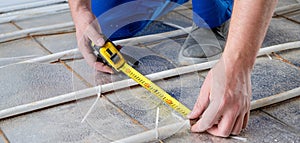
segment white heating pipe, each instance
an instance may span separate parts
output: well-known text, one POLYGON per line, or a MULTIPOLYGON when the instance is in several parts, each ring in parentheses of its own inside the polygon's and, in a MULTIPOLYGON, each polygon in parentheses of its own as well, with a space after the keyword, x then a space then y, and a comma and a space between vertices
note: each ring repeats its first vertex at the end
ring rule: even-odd
POLYGON ((300 3, 295 3, 297 4, 293 4, 285 6, 280 7, 275 9, 274 13, 278 15, 283 15, 290 12, 295 11, 300 9, 300 3))
POLYGON ((186 129, 190 128, 190 125, 189 120, 185 120, 177 123, 175 123, 160 127, 159 128, 146 131, 139 134, 134 135, 123 139, 111 142, 112 143, 140 143, 153 142, 164 139, 174 134, 181 129, 186 129), (156 136, 156 135, 158 132, 158 140, 156 136))
MULTIPOLYGON (((174 37, 178 36, 183 35, 187 32, 184 31, 190 31, 192 27, 188 27, 183 30, 176 30, 174 31, 157 34, 147 35, 145 36, 135 37, 127 39, 114 41, 115 44, 120 45, 124 45, 129 43, 133 45, 140 43, 151 42, 158 40, 163 40, 160 38, 164 37, 167 38, 174 37)), ((300 47, 300 41, 294 41, 296 42, 292 42, 276 45, 264 48, 261 48, 258 54, 258 56, 260 56, 272 53, 273 52, 277 52, 279 51, 292 49, 300 47)), ((74 50, 70 50, 52 54, 26 61, 23 62, 44 62, 56 60, 63 57, 63 55, 69 55, 78 54, 80 50, 76 49, 72 49, 74 50)))
POLYGON ((2 14, 0 14, 0 24, 3 23, 5 23, 13 21, 22 20, 37 17, 46 16, 48 15, 60 13, 67 12, 69 11, 69 7, 67 3, 62 3, 64 4, 59 4, 42 7, 40 7, 32 9, 18 11, 2 14))
POLYGON ((72 28, 74 27, 74 23, 72 22, 67 22, 65 23, 57 24, 45 26, 38 27, 32 28, 16 31, 13 32, 0 34, 0 42, 4 42, 9 40, 13 40, 15 39, 27 37, 28 35, 33 33, 44 32, 48 31, 61 29, 72 28))
POLYGON ((261 56, 265 55, 270 54, 273 52, 278 52, 280 51, 287 50, 291 49, 300 48, 300 41, 294 41, 296 42, 291 42, 280 44, 267 47, 263 48, 260 49, 257 56, 261 56))
MULTIPOLYGON (((189 120, 185 120, 177 123, 172 124, 160 127, 161 128, 149 130, 142 133, 138 134, 122 139, 112 142, 113 143, 130 143, 134 142, 136 143, 153 142, 158 140, 159 139, 164 139, 169 136, 181 129, 189 129, 190 127, 189 120), (158 131, 159 138, 157 139, 156 137, 158 131)), ((260 108, 276 103, 289 99, 296 97, 300 95, 300 87, 299 87, 292 90, 286 92, 271 96, 256 100, 251 102, 251 110, 257 109, 260 108)))
POLYGON ((5 13, 7 12, 20 10, 32 8, 43 6, 54 4, 66 2, 66 0, 44 0, 42 1, 33 2, 29 3, 21 4, 5 7, 0 8, 0 13, 5 13))

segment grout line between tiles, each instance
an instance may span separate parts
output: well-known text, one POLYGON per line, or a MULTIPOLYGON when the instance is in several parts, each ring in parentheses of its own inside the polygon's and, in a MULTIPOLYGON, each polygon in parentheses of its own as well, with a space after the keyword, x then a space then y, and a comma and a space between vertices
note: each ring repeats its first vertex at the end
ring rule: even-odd
POLYGON ((276 121, 281 124, 284 125, 289 132, 294 133, 294 134, 299 136, 300 135, 298 130, 292 126, 290 124, 286 123, 280 119, 275 116, 274 116, 266 111, 262 109, 259 109, 259 111, 261 111, 263 113, 276 121))
POLYGON ((300 71, 300 67, 299 67, 295 65, 290 61, 286 59, 281 56, 279 56, 281 55, 274 52, 272 54, 279 60, 290 65, 299 69, 300 71))
MULTIPOLYGON (((28 35, 30 38, 31 39, 35 41, 41 48, 49 54, 54 54, 52 52, 48 50, 45 46, 38 41, 35 37, 28 35)), ((15 26, 18 30, 23 30, 23 28, 18 25, 14 22, 13 21, 11 22, 10 23, 15 26)))
POLYGON ((300 22, 299 21, 284 15, 274 15, 277 17, 281 17, 290 21, 297 24, 300 24, 300 22))
POLYGON ((10 142, 7 137, 4 133, 0 127, 0 135, 2 138, 4 142, 5 143, 10 143, 10 142))
POLYGON ((10 22, 9 23, 15 26, 18 30, 22 30, 22 28, 14 22, 12 21, 10 22))
POLYGON ((34 37, 32 36, 29 37, 36 42, 40 47, 43 47, 41 48, 49 54, 54 54, 49 50, 40 42, 34 37))

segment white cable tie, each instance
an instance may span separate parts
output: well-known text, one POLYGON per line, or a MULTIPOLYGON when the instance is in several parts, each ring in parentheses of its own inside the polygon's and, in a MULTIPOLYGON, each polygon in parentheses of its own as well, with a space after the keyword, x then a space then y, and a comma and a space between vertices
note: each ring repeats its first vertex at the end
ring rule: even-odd
POLYGON ((98 88, 97 98, 96 99, 92 105, 89 109, 88 111, 82 120, 81 123, 83 123, 91 112, 92 110, 95 106, 97 102, 100 98, 101 94, 101 85, 99 85, 98 88))
POLYGON ((235 136, 230 136, 230 138, 238 140, 245 142, 247 142, 247 138, 243 137, 235 136))
POLYGON ((270 60, 273 60, 273 58, 268 54, 266 54, 270 60))
POLYGON ((156 118, 155 127, 156 135, 156 139, 159 139, 158 124, 159 120, 159 107, 157 107, 156 118))

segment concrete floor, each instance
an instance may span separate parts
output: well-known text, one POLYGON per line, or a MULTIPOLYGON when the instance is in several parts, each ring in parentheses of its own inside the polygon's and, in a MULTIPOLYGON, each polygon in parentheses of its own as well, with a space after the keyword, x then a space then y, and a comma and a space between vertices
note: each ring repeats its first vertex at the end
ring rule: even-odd
MULTIPOLYGON (((81 123, 82 118, 95 100, 95 96, 90 98, 80 100, 6 119, 0 120, 0 143, 9 142, 15 143, 32 142, 107 142, 120 139, 137 134, 155 127, 156 107, 160 107, 159 126, 177 122, 182 119, 175 117, 171 110, 151 95, 141 87, 136 86, 123 90, 118 90, 105 94, 105 98, 101 98, 97 103, 94 109, 85 122, 81 123)), ((86 64, 82 58, 77 60, 69 60, 53 63, 37 63, 10 65, 0 69, 0 110, 53 97, 92 86, 121 80, 127 77, 121 74, 110 75, 96 72, 86 64)), ((242 132, 240 136, 246 138, 248 142, 300 142, 300 98, 298 97, 283 102, 252 111, 247 129, 242 132)), ((253 100, 266 97, 299 87, 300 83, 300 48, 293 50, 283 51, 271 54, 272 60, 265 56, 259 57, 256 62, 252 77, 253 100)), ((36 36, 0 43, 0 67, 26 59, 77 48, 74 31, 52 35, 36 36)), ((152 43, 142 43, 127 52, 139 59, 142 66, 136 68, 144 74, 148 74, 180 66, 177 55, 186 36, 181 36, 152 43)), ((206 75, 208 71, 200 71, 156 82, 159 85, 185 105, 192 108, 206 75)), ((281 17, 273 18, 263 45, 267 46, 300 40, 300 24, 295 21, 300 21, 300 10, 284 15, 294 21, 281 17)), ((61 23, 71 21, 70 12, 57 14, 8 23, 0 24, 0 33, 6 33, 28 28, 61 23)), ((181 130, 171 136, 161 141, 164 142, 242 142, 231 138, 220 138, 205 134, 193 134, 186 130, 181 130)), ((192 22, 191 15, 190 2, 183 7, 179 8, 160 18, 161 21, 173 23, 184 27, 191 26, 192 22)), ((157 22, 139 34, 140 35, 175 29, 157 22)), ((298 3, 297 0, 280 0, 277 7, 298 3)))

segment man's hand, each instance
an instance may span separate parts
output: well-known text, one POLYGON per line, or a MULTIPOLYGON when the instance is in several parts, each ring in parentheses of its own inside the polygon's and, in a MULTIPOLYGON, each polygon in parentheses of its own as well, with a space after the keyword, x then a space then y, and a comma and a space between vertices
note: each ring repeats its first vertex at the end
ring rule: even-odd
POLYGON ((247 68, 243 68, 242 66, 234 65, 234 68, 226 65, 232 65, 221 58, 221 59, 216 65, 208 74, 202 86, 200 94, 192 112, 189 116, 190 119, 194 119, 202 116, 196 124, 191 127, 191 131, 196 132, 202 132, 206 131, 213 135, 217 136, 226 137, 232 134, 236 135, 240 133, 242 129, 246 127, 248 121, 250 109, 251 85, 250 74, 250 70, 247 68))
POLYGON ((190 119, 194 119, 200 117, 199 121, 190 129, 194 132, 201 132, 206 131, 211 134, 218 136, 226 137, 232 134, 236 135, 240 133, 241 129, 245 128, 248 122, 251 91, 250 75, 256 58, 256 55, 263 41, 275 7, 278 0, 236 0, 234 3, 233 12, 230 25, 228 37, 224 52, 220 60, 207 76, 202 86, 200 94, 194 108, 189 117, 190 119))
POLYGON ((92 13, 90 7, 90 1, 88 0, 80 0, 76 1, 69 1, 73 19, 76 29, 76 36, 79 49, 86 61, 90 66, 95 68, 96 70, 109 73, 113 73, 113 71, 111 68, 104 64, 96 61, 97 59, 90 44, 91 41, 95 43, 98 46, 102 46, 105 42, 102 35, 101 34, 101 30, 97 20, 93 14, 92 13))

